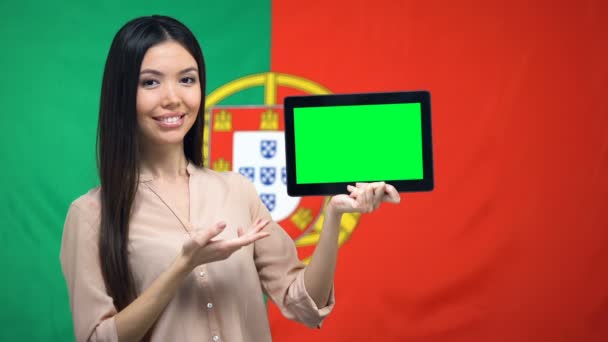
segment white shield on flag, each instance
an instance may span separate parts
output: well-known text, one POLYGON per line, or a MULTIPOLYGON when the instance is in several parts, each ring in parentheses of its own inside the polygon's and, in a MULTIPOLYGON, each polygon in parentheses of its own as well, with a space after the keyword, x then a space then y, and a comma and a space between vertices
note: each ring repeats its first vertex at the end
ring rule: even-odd
POLYGON ((281 173, 285 166, 285 150, 284 133, 277 131, 236 131, 233 135, 233 158, 232 162, 233 168, 253 180, 254 185, 275 221, 281 221, 290 215, 297 207, 300 201, 300 197, 291 197, 287 195, 286 185, 281 180, 281 173))

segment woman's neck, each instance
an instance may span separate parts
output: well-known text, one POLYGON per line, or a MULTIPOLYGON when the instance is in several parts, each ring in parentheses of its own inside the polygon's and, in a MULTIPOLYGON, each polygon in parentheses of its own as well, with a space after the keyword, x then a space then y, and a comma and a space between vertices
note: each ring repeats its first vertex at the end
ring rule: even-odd
POLYGON ((188 162, 183 150, 183 143, 175 145, 152 146, 154 147, 147 146, 140 148, 140 172, 152 175, 154 178, 171 179, 175 179, 187 175, 187 171, 186 169, 188 162))

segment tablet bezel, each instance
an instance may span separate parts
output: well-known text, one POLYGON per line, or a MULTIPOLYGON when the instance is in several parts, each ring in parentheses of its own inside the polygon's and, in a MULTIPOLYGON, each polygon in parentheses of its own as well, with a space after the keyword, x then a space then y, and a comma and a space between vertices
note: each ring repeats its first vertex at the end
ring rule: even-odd
POLYGON ((434 189, 434 178, 432 144, 430 91, 408 91, 406 92, 393 92, 321 95, 291 96, 284 98, 285 144, 287 176, 287 191, 289 196, 300 196, 331 195, 347 193, 346 186, 353 183, 349 182, 314 183, 310 184, 296 184, 296 177, 295 137, 294 132, 294 108, 307 107, 382 104, 413 103, 421 103, 421 120, 423 171, 423 180, 391 180, 387 179, 367 180, 368 182, 379 181, 385 181, 391 184, 400 192, 407 192, 430 191, 434 189))

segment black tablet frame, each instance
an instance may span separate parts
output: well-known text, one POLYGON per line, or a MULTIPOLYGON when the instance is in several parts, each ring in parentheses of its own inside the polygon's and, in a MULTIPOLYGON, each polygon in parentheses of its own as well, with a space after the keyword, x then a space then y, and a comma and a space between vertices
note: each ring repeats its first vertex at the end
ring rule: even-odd
POLYGON ((421 108, 423 179, 419 180, 368 180, 371 181, 385 181, 394 186, 400 192, 409 192, 430 191, 434 189, 434 176, 431 127, 431 100, 429 91, 402 91, 394 92, 343 94, 295 96, 284 97, 285 144, 287 176, 287 195, 294 196, 332 195, 347 193, 346 186, 354 184, 348 182, 301 184, 296 184, 296 165, 294 123, 294 108, 305 107, 381 104, 412 103, 421 103, 421 108))

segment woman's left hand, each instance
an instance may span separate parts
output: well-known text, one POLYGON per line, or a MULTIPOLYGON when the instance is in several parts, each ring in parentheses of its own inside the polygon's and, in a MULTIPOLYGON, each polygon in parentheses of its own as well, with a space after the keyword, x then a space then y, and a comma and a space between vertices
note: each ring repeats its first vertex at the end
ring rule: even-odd
POLYGON ((347 189, 350 193, 349 195, 343 194, 337 195, 332 197, 328 205, 328 210, 332 211, 337 214, 341 214, 350 212, 369 213, 378 208, 381 202, 400 203, 400 196, 396 189, 391 185, 384 182, 376 182, 372 183, 356 183, 356 186, 348 185, 347 189))

